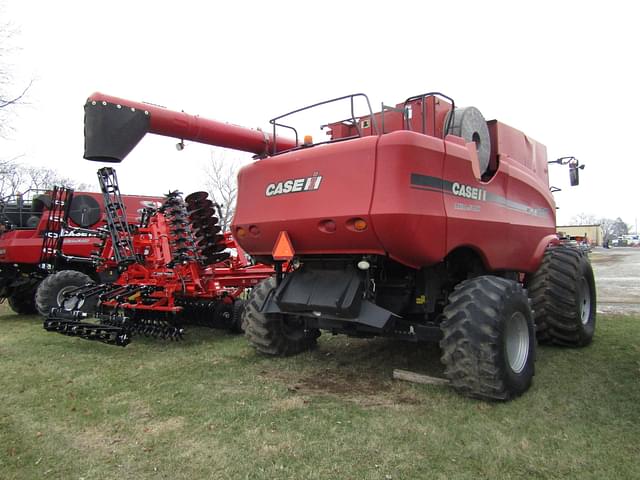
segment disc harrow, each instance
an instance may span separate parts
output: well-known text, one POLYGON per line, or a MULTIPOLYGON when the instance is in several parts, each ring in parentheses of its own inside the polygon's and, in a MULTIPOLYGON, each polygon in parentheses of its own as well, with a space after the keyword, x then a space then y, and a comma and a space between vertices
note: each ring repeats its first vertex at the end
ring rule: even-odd
POLYGON ((134 336, 142 335, 167 340, 179 340, 184 336, 184 325, 195 324, 237 332, 241 331, 241 323, 236 312, 241 310, 244 291, 274 273, 270 267, 250 264, 242 249, 238 248, 230 234, 221 232, 219 220, 220 207, 210 200, 206 192, 197 192, 183 199, 182 193, 176 190, 168 193, 161 207, 143 210, 139 226, 126 223, 124 207, 120 198, 115 172, 108 167, 99 171, 106 207, 110 213, 107 233, 95 257, 98 271, 115 268, 121 275, 112 283, 92 284, 66 290, 61 297, 60 307, 52 308, 44 323, 45 330, 125 347, 134 336), (97 305, 91 315, 81 309, 88 305, 97 305), (237 255, 231 256, 230 249, 236 250, 237 255))

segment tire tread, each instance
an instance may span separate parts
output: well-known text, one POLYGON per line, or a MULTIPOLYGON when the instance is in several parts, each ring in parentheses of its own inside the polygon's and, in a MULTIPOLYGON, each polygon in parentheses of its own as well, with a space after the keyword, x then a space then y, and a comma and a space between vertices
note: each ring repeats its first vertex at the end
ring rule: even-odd
MULTIPOLYGON (((483 276, 460 282, 449 296, 449 302, 444 311, 445 319, 442 323, 443 337, 440 343, 442 351, 442 361, 445 366, 445 376, 449 378, 454 389, 466 396, 488 400, 507 400, 522 393, 530 386, 531 378, 523 390, 514 390, 505 379, 500 363, 501 339, 501 316, 502 306, 505 300, 515 295, 520 295, 526 299, 526 293, 519 283, 496 276, 483 276)), ((535 360, 535 346, 533 347, 531 361, 535 360)), ((528 309, 528 299, 526 303, 528 309)))
MULTIPOLYGON (((574 248, 566 246, 555 246, 547 249, 540 267, 530 280, 528 286, 534 312, 534 317, 539 342, 568 346, 579 347, 588 345, 593 337, 593 332, 589 333, 585 331, 579 317, 578 292, 580 278, 584 269, 590 277, 588 280, 591 291, 594 287, 593 276, 590 264, 583 253, 574 248)), ((593 296, 591 307, 595 323, 595 292, 590 292, 593 296)))
POLYGON ((254 288, 244 309, 245 334, 250 342, 259 353, 272 356, 291 356, 316 347, 316 340, 320 332, 316 330, 306 330, 295 338, 286 334, 283 330, 283 316, 279 314, 266 314, 261 311, 261 307, 269 294, 276 286, 275 278, 271 277, 264 280, 254 288))

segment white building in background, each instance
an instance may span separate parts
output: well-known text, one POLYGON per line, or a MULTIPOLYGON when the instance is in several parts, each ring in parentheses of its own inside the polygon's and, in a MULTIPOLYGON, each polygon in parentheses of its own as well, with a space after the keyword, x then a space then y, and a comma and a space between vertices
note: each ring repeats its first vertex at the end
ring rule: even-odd
POLYGON ((604 232, 600 224, 593 224, 591 225, 579 225, 557 226, 557 231, 560 235, 572 238, 576 237, 580 240, 585 239, 591 246, 603 246, 604 232))

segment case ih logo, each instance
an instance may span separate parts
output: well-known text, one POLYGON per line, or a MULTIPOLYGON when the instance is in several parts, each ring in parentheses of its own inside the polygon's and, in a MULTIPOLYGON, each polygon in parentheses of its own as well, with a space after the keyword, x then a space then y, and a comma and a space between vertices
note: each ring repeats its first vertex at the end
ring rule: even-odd
POLYGON ((311 177, 291 179, 280 182, 267 184, 265 195, 269 197, 285 194, 317 190, 320 188, 322 177, 316 171, 311 177))
POLYGON ((143 207, 148 208, 159 208, 162 206, 162 202, 154 200, 141 200, 140 203, 143 207))
POLYGON ((477 200, 486 201, 487 193, 485 189, 470 186, 454 182, 452 185, 452 194, 463 197, 469 199, 477 200))

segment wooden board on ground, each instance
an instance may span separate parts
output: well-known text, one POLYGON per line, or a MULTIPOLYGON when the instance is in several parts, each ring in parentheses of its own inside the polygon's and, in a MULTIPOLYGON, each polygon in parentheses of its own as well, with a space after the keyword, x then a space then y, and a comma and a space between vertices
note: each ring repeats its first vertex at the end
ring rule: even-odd
POLYGON ((448 385, 450 380, 442 378, 433 377, 426 375, 399 369, 394 369, 393 374, 394 379, 402 380, 411 382, 423 384, 438 385, 448 385))

